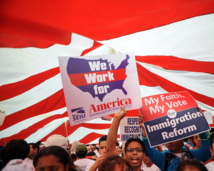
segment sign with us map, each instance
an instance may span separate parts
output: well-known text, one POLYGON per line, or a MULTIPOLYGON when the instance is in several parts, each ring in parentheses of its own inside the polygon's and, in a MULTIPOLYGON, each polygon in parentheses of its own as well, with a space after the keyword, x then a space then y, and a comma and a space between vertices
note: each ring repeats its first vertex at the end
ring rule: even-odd
POLYGON ((124 106, 126 110, 138 109, 142 107, 142 103, 140 90, 135 58, 134 54, 118 54, 116 55, 85 56, 83 57, 59 57, 60 72, 61 74, 65 98, 70 122, 71 126, 79 124, 90 120, 119 112, 122 106, 124 106))

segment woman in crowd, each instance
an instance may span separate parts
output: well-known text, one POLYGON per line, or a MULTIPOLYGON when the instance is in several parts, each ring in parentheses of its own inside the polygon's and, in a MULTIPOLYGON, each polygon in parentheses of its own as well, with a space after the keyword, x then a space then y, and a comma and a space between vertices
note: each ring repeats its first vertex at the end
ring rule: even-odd
POLYGON ((193 149, 199 149, 201 145, 201 143, 199 135, 194 135, 193 137, 193 141, 194 145, 195 145, 193 149))

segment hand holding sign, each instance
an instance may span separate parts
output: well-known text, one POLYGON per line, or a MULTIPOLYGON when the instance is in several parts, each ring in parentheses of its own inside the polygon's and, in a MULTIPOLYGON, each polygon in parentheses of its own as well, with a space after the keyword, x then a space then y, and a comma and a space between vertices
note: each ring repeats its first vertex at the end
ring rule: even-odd
POLYGON ((139 121, 138 121, 140 126, 143 128, 144 127, 144 123, 143 116, 142 114, 137 115, 139 116, 139 121))
POLYGON ((115 113, 114 116, 113 120, 108 133, 107 140, 107 148, 106 146, 107 152, 107 156, 113 155, 117 155, 116 145, 117 139, 117 135, 118 129, 120 122, 124 117, 126 113, 124 106, 122 106, 120 112, 115 113))

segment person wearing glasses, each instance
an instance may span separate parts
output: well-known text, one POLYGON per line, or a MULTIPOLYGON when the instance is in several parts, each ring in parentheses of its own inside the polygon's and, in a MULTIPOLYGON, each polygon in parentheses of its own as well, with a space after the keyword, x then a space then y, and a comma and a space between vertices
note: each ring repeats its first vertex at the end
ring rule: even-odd
MULTIPOLYGON (((129 138, 125 144, 124 155, 124 159, 130 164, 132 171, 141 171, 141 165, 145 155, 144 150, 144 146, 143 142, 139 139, 133 138, 129 138)), ((114 117, 108 133, 107 140, 107 156, 116 155, 117 155, 116 143, 117 139, 117 134, 120 122, 122 120, 126 113, 124 106, 122 106, 121 111, 117 113, 114 114, 114 117)))

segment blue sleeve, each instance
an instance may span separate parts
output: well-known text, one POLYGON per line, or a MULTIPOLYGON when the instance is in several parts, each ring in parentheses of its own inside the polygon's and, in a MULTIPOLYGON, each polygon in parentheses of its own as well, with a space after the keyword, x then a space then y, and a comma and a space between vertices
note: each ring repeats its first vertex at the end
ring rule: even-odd
POLYGON ((182 148, 182 149, 187 150, 189 150, 189 148, 187 148, 184 144, 182 148))
POLYGON ((211 153, 209 149, 210 143, 210 133, 208 132, 207 132, 200 134, 199 137, 200 135, 201 145, 199 149, 188 150, 193 154, 193 157, 200 161, 205 162, 209 159, 210 159, 211 155, 211 153))
POLYGON ((153 163, 158 166, 161 170, 164 170, 165 160, 165 153, 163 152, 158 151, 156 148, 151 148, 150 146, 147 138, 143 138, 142 140, 144 144, 145 150, 145 154, 151 161, 153 163))

